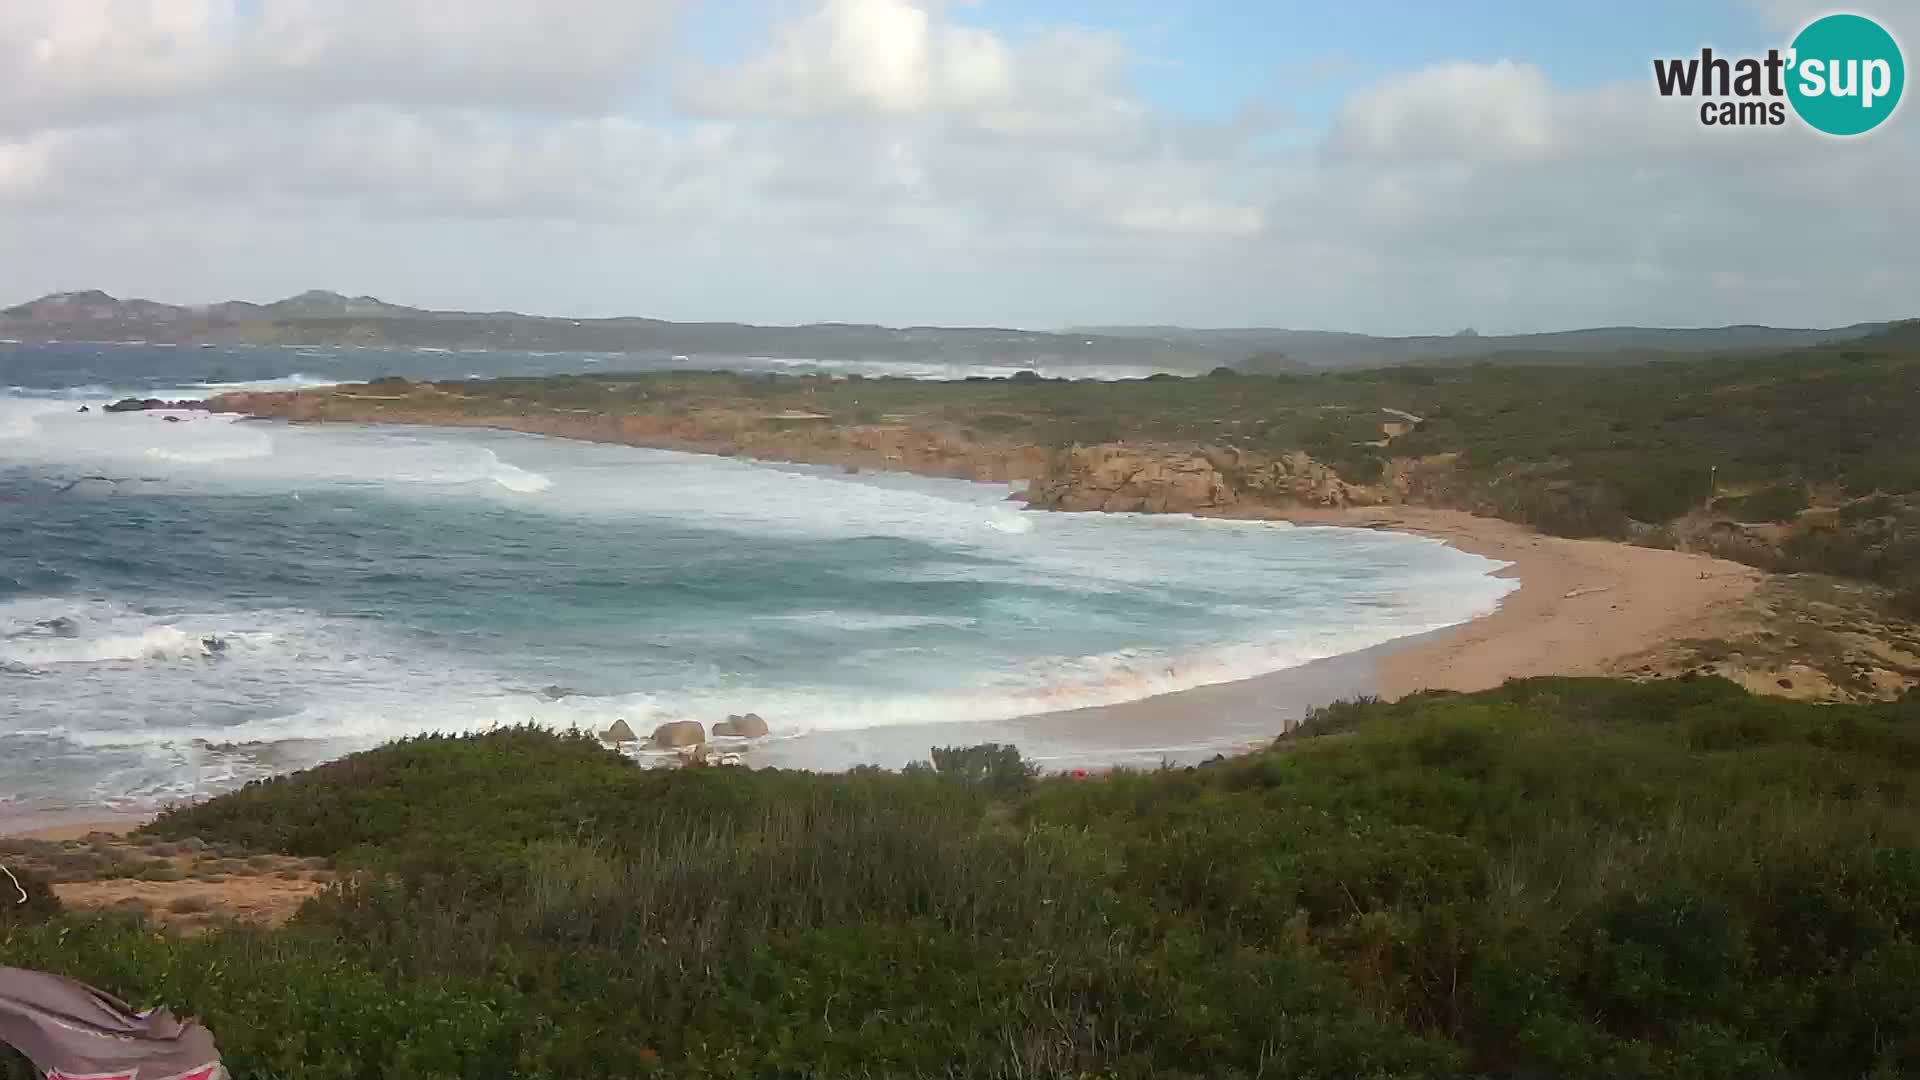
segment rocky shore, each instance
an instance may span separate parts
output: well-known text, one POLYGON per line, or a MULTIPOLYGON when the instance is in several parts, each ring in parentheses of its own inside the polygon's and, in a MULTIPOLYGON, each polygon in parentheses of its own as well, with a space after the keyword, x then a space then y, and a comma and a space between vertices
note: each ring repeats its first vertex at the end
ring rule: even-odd
MULTIPOLYGON (((1353 484, 1302 450, 1272 456, 1219 445, 1189 447, 1118 442, 1053 449, 995 439, 953 425, 898 423, 842 424, 814 414, 757 413, 744 409, 707 409, 682 414, 574 412, 532 407, 516 412, 469 412, 456 408, 456 395, 417 385, 405 394, 378 394, 360 388, 224 394, 195 405, 217 412, 301 422, 341 422, 478 427, 651 448, 858 469, 867 468, 996 483, 1026 483, 1026 490, 1015 495, 1035 508, 1069 511, 1143 512, 1262 517, 1303 509, 1332 509, 1399 504, 1413 498, 1422 475, 1446 463, 1396 459, 1379 484, 1353 484)), ((166 403, 147 407, 181 407, 187 403, 166 403)))

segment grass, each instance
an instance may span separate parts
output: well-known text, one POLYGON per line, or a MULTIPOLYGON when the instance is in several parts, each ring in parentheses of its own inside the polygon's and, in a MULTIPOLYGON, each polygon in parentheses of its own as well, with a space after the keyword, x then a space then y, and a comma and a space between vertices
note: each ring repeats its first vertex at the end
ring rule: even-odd
POLYGON ((1920 1061, 1920 701, 1826 708, 1751 697, 1719 679, 1651 683, 1534 679, 1491 692, 1330 707, 1271 750, 1206 766, 1077 781, 1032 777, 1005 748, 942 752, 943 767, 827 775, 729 770, 642 771, 585 739, 519 729, 405 741, 163 816, 148 833, 336 861, 344 881, 277 932, 226 927, 189 940, 156 936, 128 917, 0 916, 0 961, 64 970, 141 1001, 158 999, 208 1018, 240 1077, 959 1076, 1779 1077, 1911 1075, 1920 1061))

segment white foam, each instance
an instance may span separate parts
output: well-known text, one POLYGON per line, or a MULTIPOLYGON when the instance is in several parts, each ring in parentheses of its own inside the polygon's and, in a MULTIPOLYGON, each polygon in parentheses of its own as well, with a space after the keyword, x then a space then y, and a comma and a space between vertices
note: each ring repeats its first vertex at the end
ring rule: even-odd
POLYGON ((1051 514, 1014 508, 1001 485, 776 465, 483 431, 264 423, 193 412, 169 425, 147 413, 74 415, 72 402, 0 396, 0 427, 24 415, 26 436, 0 442, 0 462, 73 466, 138 462, 141 492, 337 493, 357 500, 334 510, 371 513, 379 499, 485 500, 505 515, 563 515, 598 529, 730 531, 754 540, 822 545, 893 540, 904 555, 842 570, 905 595, 953 594, 952 581, 983 585, 964 606, 901 611, 857 595, 809 598, 806 611, 769 610, 728 623, 662 624, 663 659, 649 669, 631 657, 609 658, 606 686, 631 692, 551 701, 522 690, 524 656, 439 651, 377 623, 282 609, 175 608, 157 613, 110 601, 44 597, 0 602, 0 663, 47 674, 15 679, 0 707, 0 734, 60 717, 57 739, 132 760, 118 781, 142 790, 226 781, 422 731, 474 731, 512 722, 597 730, 622 717, 635 726, 756 710, 783 734, 1002 721, 1039 712, 1108 704, 1266 673, 1466 620, 1491 609, 1516 583, 1487 576, 1500 565, 1429 541, 1382 533, 1156 515, 1051 514), (731 664, 728 657, 778 638, 815 642, 824 634, 846 638, 833 666, 731 664), (194 739, 305 747, 264 767, 183 748, 194 739), (74 618, 78 635, 64 639, 36 625, 50 618, 74 618), (1154 604, 1183 614, 1181 628, 1156 624, 1154 604), (215 658, 202 641, 212 635, 231 645, 215 658))
POLYGON ((977 620, 969 617, 896 614, 837 609, 755 616, 756 621, 812 626, 849 632, 893 630, 939 627, 969 627, 977 624, 977 620))
MULTIPOLYGON (((341 384, 338 379, 301 373, 294 373, 283 377, 246 381, 210 382, 191 384, 174 391, 154 395, 170 400, 202 399, 224 393, 239 392, 277 392, 321 388, 341 384)), ((323 358, 330 354, 302 353, 301 355, 323 358)))
POLYGON ((141 660, 178 660, 190 657, 205 658, 207 651, 200 638, 174 627, 159 627, 139 634, 84 640, 49 639, 36 641, 19 639, 0 643, 0 659, 29 667, 141 660))

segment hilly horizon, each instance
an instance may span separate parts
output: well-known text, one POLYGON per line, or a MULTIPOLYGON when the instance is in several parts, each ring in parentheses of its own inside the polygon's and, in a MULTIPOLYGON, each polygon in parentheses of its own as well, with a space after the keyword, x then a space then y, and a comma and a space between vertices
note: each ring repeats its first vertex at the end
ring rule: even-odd
POLYGON ((1753 324, 1687 328, 1612 326, 1485 336, 1470 329, 1447 335, 1382 336, 1354 332, 1263 327, 1199 327, 1116 324, 1041 330, 1008 327, 902 326, 837 321, 782 325, 729 322, 686 322, 639 316, 574 318, 503 311, 435 310, 316 288, 268 303, 233 300, 197 305, 173 304, 91 290, 56 292, 0 310, 0 334, 11 340, 72 340, 74 335, 113 334, 115 339, 167 343, 356 345, 451 349, 835 355, 912 359, 946 356, 989 357, 1008 364, 1149 363, 1196 372, 1225 364, 1254 372, 1468 361, 1497 357, 1504 362, 1561 363, 1572 357, 1632 362, 1679 354, 1797 348, 1862 337, 1890 326, 1889 320, 1829 328, 1776 327, 1753 324))

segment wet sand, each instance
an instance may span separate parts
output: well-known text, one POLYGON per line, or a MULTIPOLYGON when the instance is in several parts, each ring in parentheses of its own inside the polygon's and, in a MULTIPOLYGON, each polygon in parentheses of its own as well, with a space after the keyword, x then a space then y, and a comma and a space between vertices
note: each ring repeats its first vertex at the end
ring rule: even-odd
POLYGON ((1497 575, 1520 580, 1494 613, 1456 626, 1397 640, 1360 652, 1247 679, 1117 705, 1037 716, 1010 723, 1004 740, 1021 744, 1070 731, 1096 747, 1158 743, 1175 762, 1258 745, 1285 731, 1313 707, 1366 694, 1395 699, 1426 689, 1470 691, 1496 687, 1508 679, 1550 675, 1599 675, 1631 672, 1644 655, 1675 639, 1710 636, 1766 575, 1750 566, 1710 557, 1601 540, 1576 540, 1541 535, 1515 524, 1456 511, 1406 507, 1294 512, 1285 517, 1298 525, 1382 528, 1440 539, 1464 551, 1508 563, 1497 575))

